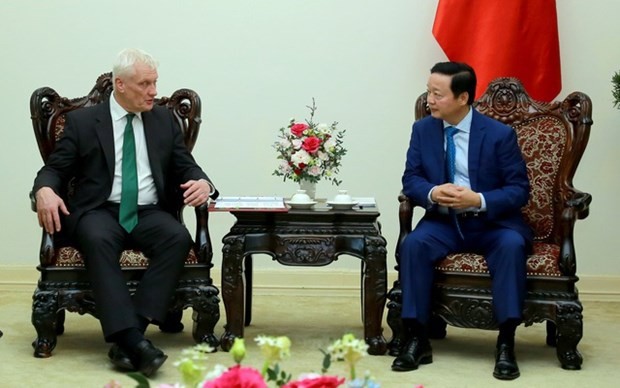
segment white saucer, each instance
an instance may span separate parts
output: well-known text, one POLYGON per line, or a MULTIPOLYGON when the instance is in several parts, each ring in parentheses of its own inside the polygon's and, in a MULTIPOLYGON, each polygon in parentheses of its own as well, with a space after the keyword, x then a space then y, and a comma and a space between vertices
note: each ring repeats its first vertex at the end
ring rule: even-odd
POLYGON ((298 202, 286 201, 286 204, 290 206, 291 208, 296 209, 309 209, 313 207, 317 202, 316 201, 302 202, 298 202))
POLYGON ((357 202, 341 202, 327 201, 326 203, 332 208, 335 210, 349 210, 351 209, 359 203, 357 202))

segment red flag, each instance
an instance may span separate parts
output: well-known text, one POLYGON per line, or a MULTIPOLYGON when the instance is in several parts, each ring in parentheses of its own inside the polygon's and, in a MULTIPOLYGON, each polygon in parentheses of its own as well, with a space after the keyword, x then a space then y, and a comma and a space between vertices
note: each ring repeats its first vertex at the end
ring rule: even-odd
POLYGON ((478 80, 476 99, 482 94, 491 80, 500 77, 515 77, 520 79, 530 96, 539 101, 551 101, 561 92, 561 76, 556 7, 555 0, 439 0, 433 27, 433 34, 450 61, 465 62, 472 66, 476 72, 478 80))

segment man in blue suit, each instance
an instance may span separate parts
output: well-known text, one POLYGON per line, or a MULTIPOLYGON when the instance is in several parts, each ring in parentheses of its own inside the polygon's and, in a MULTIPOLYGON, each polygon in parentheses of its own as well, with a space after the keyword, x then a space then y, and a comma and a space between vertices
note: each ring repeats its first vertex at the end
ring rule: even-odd
POLYGON ((431 294, 435 264, 450 253, 467 251, 484 254, 493 280, 492 292, 494 312, 500 327, 496 350, 496 362, 493 374, 496 378, 510 380, 520 376, 514 353, 514 339, 516 327, 521 322, 526 280, 526 257, 531 248, 532 232, 523 220, 520 209, 527 203, 529 195, 529 183, 525 164, 513 129, 478 112, 472 106, 476 88, 476 75, 471 67, 463 63, 445 62, 433 66, 427 85, 427 100, 432 115, 414 123, 403 178, 403 193, 412 199, 413 203, 426 209, 425 215, 404 241, 400 251, 400 281, 402 289, 402 311, 403 325, 407 338, 406 344, 391 366, 394 371, 408 371, 432 362, 432 352, 427 329, 431 308, 431 294), (445 156, 451 147, 454 152, 452 172, 445 156))

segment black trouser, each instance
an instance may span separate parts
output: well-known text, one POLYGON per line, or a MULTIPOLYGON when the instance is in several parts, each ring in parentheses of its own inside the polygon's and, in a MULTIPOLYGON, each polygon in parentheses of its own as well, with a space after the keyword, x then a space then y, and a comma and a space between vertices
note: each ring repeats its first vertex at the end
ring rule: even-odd
POLYGON ((131 327, 139 328, 138 316, 163 322, 186 258, 192 243, 192 239, 187 229, 170 214, 153 205, 139 207, 139 220, 137 225, 129 235, 118 223, 118 204, 108 204, 83 214, 78 223, 74 236, 79 249, 84 256, 86 268, 92 287, 98 313, 104 336, 108 339, 113 334, 131 327), (142 251, 150 261, 148 267, 132 299, 119 263, 119 259, 123 249, 132 248, 142 251))

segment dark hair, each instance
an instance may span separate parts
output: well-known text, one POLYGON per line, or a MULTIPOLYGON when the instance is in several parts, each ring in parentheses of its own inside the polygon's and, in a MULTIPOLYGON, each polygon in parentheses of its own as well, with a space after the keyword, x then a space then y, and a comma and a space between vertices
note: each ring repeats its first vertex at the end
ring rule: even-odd
POLYGON ((457 97, 464 92, 468 92, 468 104, 471 105, 474 101, 477 81, 475 72, 473 68, 465 63, 453 62, 441 62, 434 65, 431 69, 431 74, 436 73, 452 76, 450 88, 456 98, 457 97))

